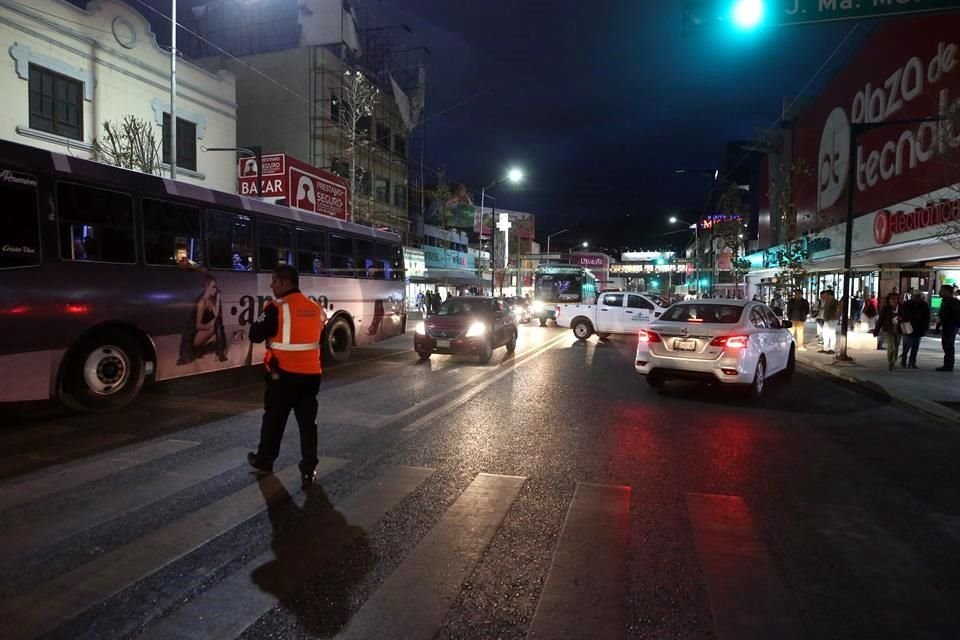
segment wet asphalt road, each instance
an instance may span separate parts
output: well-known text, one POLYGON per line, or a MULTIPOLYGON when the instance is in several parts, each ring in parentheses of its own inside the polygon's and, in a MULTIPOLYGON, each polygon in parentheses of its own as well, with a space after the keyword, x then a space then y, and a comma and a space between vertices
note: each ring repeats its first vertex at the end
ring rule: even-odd
POLYGON ((724 388, 704 389, 679 383, 657 394, 632 371, 633 342, 627 338, 577 343, 568 331, 524 325, 516 355, 498 350, 487 367, 462 358, 437 357, 419 364, 405 342, 363 350, 353 364, 327 371, 321 395, 320 452, 330 469, 306 495, 279 472, 299 459, 294 425, 289 426, 277 475, 257 483, 244 466, 241 451, 256 446, 262 390, 258 372, 250 369, 150 387, 131 407, 99 416, 71 416, 42 405, 8 416, 0 438, 5 457, 0 469, 0 616, 17 637, 83 638, 184 637, 296 638, 300 637, 523 638, 527 637, 644 638, 956 638, 960 597, 960 430, 803 369, 788 383, 772 383, 764 400, 753 404, 724 388))

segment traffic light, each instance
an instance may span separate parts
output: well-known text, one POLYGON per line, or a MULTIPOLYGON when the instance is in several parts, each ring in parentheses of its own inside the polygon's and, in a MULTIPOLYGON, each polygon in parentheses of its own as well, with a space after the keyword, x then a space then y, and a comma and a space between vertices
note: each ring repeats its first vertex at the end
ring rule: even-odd
POLYGON ((742 33, 756 30, 764 25, 770 4, 769 0, 681 0, 681 34, 685 37, 733 29, 742 33))

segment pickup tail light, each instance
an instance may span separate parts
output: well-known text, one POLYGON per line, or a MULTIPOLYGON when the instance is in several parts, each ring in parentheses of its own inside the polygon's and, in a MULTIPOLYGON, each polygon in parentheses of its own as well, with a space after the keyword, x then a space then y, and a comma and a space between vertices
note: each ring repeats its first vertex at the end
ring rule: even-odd
POLYGON ((747 347, 749 337, 744 335, 734 335, 732 336, 720 336, 716 337, 711 341, 710 346, 727 348, 732 349, 742 349, 747 347))
POLYGON ((640 343, 658 343, 662 342, 661 337, 656 332, 643 329, 641 329, 638 336, 640 343))

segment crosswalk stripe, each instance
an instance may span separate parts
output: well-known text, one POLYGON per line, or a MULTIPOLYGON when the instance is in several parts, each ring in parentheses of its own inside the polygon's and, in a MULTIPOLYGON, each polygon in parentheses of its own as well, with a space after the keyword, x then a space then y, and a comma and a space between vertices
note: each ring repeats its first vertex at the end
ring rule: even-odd
POLYGON ((0 510, 37 499, 108 476, 122 470, 132 467, 197 446, 199 442, 179 440, 164 440, 121 453, 70 466, 58 472, 38 478, 32 478, 0 486, 0 510))
POLYGON ((759 537, 745 502, 738 496, 689 493, 686 501, 699 559, 703 570, 713 614, 715 633, 718 640, 784 639, 800 638, 800 624, 786 591, 778 576, 767 549, 759 537))
MULTIPOLYGON (((193 640, 237 637, 280 601, 294 595, 304 584, 345 547, 370 528, 405 498, 419 487, 435 470, 427 468, 399 466, 386 468, 373 480, 327 513, 307 524, 303 535, 308 541, 297 540, 283 547, 265 552, 140 636, 144 640, 193 640)), ((310 518, 309 495, 304 507, 305 517, 310 518)))
POLYGON ((480 558, 519 492, 526 478, 514 476, 479 474, 439 521, 356 614, 347 626, 337 637, 344 639, 412 640, 432 638, 472 569, 480 558))
POLYGON ((627 557, 630 533, 629 519, 631 488, 626 486, 579 483, 569 507, 546 582, 527 639, 599 638, 610 639, 622 638, 626 636, 627 557))
POLYGON ((44 463, 50 464, 84 456, 102 453, 103 449, 126 442, 134 438, 133 434, 119 433, 99 434, 95 438, 82 437, 77 442, 67 443, 61 443, 28 453, 16 454, 4 462, 1 474, 5 477, 15 476, 34 469, 44 463))
POLYGON ((245 464, 246 448, 234 448, 190 463, 153 478, 145 483, 126 483, 107 490, 81 496, 56 511, 46 511, 33 517, 27 516, 18 518, 15 526, 8 529, 0 528, 4 544, 0 546, 0 565, 43 547, 50 545, 83 531, 160 500, 208 479, 222 474, 240 465, 245 464))
MULTIPOLYGON (((190 553, 212 539, 241 524, 264 510, 267 505, 297 491, 300 485, 299 467, 292 466, 275 475, 278 482, 254 483, 185 517, 105 554, 22 595, 7 599, 0 607, 0 619, 4 620, 4 637, 8 640, 32 638, 51 631, 61 624, 190 553)), ((335 458, 321 458, 317 467, 318 476, 326 475, 346 465, 349 461, 335 458)))

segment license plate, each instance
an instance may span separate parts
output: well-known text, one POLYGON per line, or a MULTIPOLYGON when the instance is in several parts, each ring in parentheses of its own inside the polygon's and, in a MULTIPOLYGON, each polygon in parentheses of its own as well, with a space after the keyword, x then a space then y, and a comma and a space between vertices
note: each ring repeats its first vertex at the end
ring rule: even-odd
POLYGON ((451 340, 442 340, 438 339, 437 342, 437 348, 449 348, 451 344, 451 340))
POLYGON ((678 340, 680 339, 674 341, 674 350, 681 351, 696 351, 697 346, 697 342, 694 340, 678 340))

